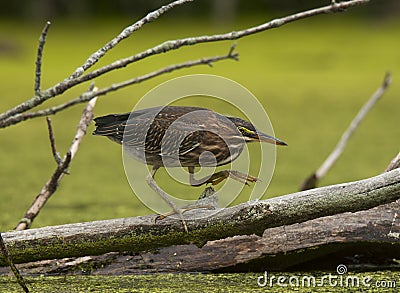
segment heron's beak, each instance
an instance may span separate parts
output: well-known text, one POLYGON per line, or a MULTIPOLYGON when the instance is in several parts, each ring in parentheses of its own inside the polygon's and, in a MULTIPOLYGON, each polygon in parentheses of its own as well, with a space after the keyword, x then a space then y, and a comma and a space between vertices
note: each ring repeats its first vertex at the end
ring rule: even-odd
POLYGON ((276 138, 260 132, 258 132, 258 137, 260 142, 266 142, 272 144, 284 146, 287 146, 287 143, 283 142, 283 141, 276 138))

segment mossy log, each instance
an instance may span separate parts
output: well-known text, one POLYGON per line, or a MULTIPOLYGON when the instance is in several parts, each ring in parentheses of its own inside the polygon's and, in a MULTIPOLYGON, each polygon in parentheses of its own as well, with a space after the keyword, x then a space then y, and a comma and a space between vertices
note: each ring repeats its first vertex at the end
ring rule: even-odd
MULTIPOLYGON (((112 252, 97 256, 90 256, 33 262, 19 265, 21 272, 26 275, 33 275, 44 274, 48 275, 71 274, 122 275, 162 272, 191 272, 195 271, 206 272, 233 272, 320 269, 334 270, 339 264, 344 264, 351 269, 358 268, 364 269, 373 266, 377 268, 399 268, 399 264, 392 260, 400 257, 400 220, 397 213, 400 207, 400 199, 395 202, 379 206, 368 210, 354 213, 346 213, 318 218, 301 223, 265 229, 262 236, 253 235, 241 235, 207 242, 202 248, 193 244, 177 245, 139 253, 125 252, 112 252)), ((11 274, 10 268, 4 267, 0 269, 0 275, 11 274)))
MULTIPOLYGON (((185 233, 179 220, 169 218, 155 222, 155 215, 130 218, 89 222, 39 228, 22 231, 13 231, 2 234, 15 263, 25 263, 34 261, 104 254, 110 252, 121 252, 128 251, 136 253, 176 245, 193 245, 200 247, 210 245, 211 241, 239 235, 253 235, 249 239, 259 239, 258 237, 274 232, 273 236, 265 237, 277 240, 282 237, 277 243, 285 241, 286 244, 300 242, 309 237, 318 222, 314 222, 311 230, 299 231, 297 240, 297 231, 302 223, 314 219, 349 212, 355 212, 370 209, 377 206, 394 202, 400 198, 400 170, 396 169, 368 179, 309 190, 266 200, 245 203, 218 211, 198 210, 188 212, 187 217, 195 214, 205 216, 195 220, 187 219, 189 233, 185 233), (288 225, 294 225, 290 231, 288 225), (268 228, 278 227, 273 230, 268 228)), ((346 221, 356 228, 359 222, 364 222, 363 226, 373 225, 377 218, 365 219, 356 217, 346 221)), ((321 245, 329 235, 321 234, 321 239, 312 245, 321 245)), ((398 221, 393 220, 395 216, 388 215, 388 219, 392 216, 393 226, 398 227, 398 221)), ((398 244, 398 238, 389 238, 385 239, 398 244)), ((5 266, 4 258, 0 255, 0 265, 5 266)), ((283 252, 281 248, 273 252, 272 250, 268 253, 278 253, 283 252)), ((346 222, 341 226, 337 226, 340 232, 341 227, 345 227, 346 222)), ((319 223, 318 225, 325 225, 330 221, 319 223)), ((306 240, 304 248, 309 247, 306 240)), ((269 244, 265 247, 275 247, 269 244)), ((368 239, 359 238, 368 242, 368 239)), ((321 231, 326 227, 322 226, 321 231)))

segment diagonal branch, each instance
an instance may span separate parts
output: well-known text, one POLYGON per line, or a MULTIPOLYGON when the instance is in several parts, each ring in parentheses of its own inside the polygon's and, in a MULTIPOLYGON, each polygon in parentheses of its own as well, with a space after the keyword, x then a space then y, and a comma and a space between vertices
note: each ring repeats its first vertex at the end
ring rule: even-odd
POLYGON ((391 77, 390 73, 386 73, 384 80, 382 84, 378 89, 371 97, 363 106, 352 121, 349 126, 343 134, 341 138, 334 149, 323 163, 318 169, 318 170, 303 181, 301 188, 301 190, 315 188, 321 178, 323 178, 336 162, 343 152, 349 140, 358 127, 362 121, 366 116, 370 110, 382 96, 391 83, 391 77))
POLYGON ((126 27, 118 36, 114 38, 97 51, 90 56, 82 66, 78 67, 72 75, 67 79, 71 80, 80 76, 87 70, 95 64, 109 51, 117 45, 123 40, 129 37, 133 33, 138 30, 144 25, 158 19, 161 15, 175 7, 192 1, 194 0, 179 0, 163 6, 156 10, 149 13, 144 17, 130 26, 126 27))
POLYGON ((28 287, 27 287, 23 277, 20 273, 18 269, 15 265, 10 255, 7 247, 6 244, 5 244, 2 236, 0 232, 0 250, 6 263, 11 269, 17 280, 17 281, 24 291, 25 292, 29 292, 29 291, 28 287))
POLYGON ((281 18, 275 19, 257 26, 252 27, 237 31, 233 31, 228 33, 193 37, 167 41, 161 44, 130 57, 122 59, 100 68, 78 78, 74 80, 74 83, 81 83, 97 77, 107 72, 125 67, 130 64, 160 53, 165 53, 169 51, 178 49, 185 46, 189 46, 204 43, 218 42, 219 41, 235 40, 254 34, 262 32, 270 29, 277 28, 286 24, 306 18, 322 14, 340 12, 344 11, 348 8, 364 4, 371 0, 354 0, 334 4, 301 12, 281 18))
MULTIPOLYGON (((87 65, 81 66, 82 70, 78 68, 72 76, 72 78, 68 78, 41 93, 41 96, 35 96, 28 100, 1 114, 0 115, 0 127, 5 127, 12 124, 3 123, 9 118, 13 116, 27 111, 58 95, 79 84, 93 79, 108 72, 125 67, 130 64, 154 55, 178 49, 185 46, 221 41, 234 40, 247 36, 271 29, 302 19, 326 13, 333 13, 345 11, 346 9, 368 3, 371 0, 353 0, 345 2, 336 3, 326 6, 301 12, 281 18, 275 19, 260 25, 237 31, 221 34, 192 37, 167 41, 161 44, 135 55, 127 58, 122 59, 82 76, 83 71, 90 67, 91 59, 87 65)), ((17 123, 24 120, 17 120, 17 123)))
POLYGON ((50 197, 57 189, 59 184, 66 173, 72 160, 76 154, 78 150, 80 144, 93 117, 93 110, 96 103, 96 98, 92 98, 83 111, 81 118, 79 122, 77 131, 70 147, 68 151, 50 178, 43 187, 26 213, 23 219, 20 220, 15 229, 16 230, 23 230, 28 228, 39 213, 42 208, 50 197))
POLYGON ((56 106, 51 107, 47 109, 15 115, 15 116, 9 118, 2 122, 0 120, 0 128, 19 123, 19 122, 33 118, 51 115, 78 104, 86 102, 90 100, 95 96, 100 96, 105 95, 109 92, 117 90, 131 85, 140 83, 160 75, 166 74, 174 71, 199 65, 207 65, 211 66, 215 62, 228 59, 238 60, 239 53, 233 51, 236 46, 232 45, 227 55, 223 55, 198 59, 198 60, 189 61, 178 64, 171 65, 144 75, 119 83, 113 85, 99 90, 95 93, 89 91, 74 99, 56 106))

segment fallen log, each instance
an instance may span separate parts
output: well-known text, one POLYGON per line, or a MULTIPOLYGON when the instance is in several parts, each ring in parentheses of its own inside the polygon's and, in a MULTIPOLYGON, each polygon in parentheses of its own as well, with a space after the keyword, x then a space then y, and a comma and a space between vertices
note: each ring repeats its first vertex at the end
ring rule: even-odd
MULTIPOLYGON (((302 231, 299 226, 310 220, 350 212, 355 212, 370 209, 376 206, 394 202, 400 198, 400 170, 396 169, 368 179, 309 190, 266 200, 245 203, 218 211, 200 210, 188 212, 187 216, 205 216, 195 220, 187 220, 189 233, 185 233, 179 220, 169 218, 155 223, 153 215, 132 218, 108 220, 39 228, 22 231, 13 231, 2 234, 15 263, 25 263, 34 261, 105 254, 109 252, 121 252, 128 251, 135 253, 177 245, 193 244, 192 248, 204 249, 215 241, 237 241, 241 239, 251 239, 259 245, 264 233, 272 233, 267 239, 277 239, 278 243, 293 243, 304 240, 316 235, 320 236, 313 246, 319 246, 328 236, 321 232, 329 222, 320 222, 321 231, 311 237, 309 228, 302 231), (278 237, 283 237, 290 240, 284 241, 278 237), (236 236, 236 235, 253 235, 254 236, 236 236), (233 240, 223 240, 229 237, 233 240)), ((346 219, 355 230, 361 218, 346 219)), ((369 222, 364 222, 364 229, 378 220, 378 215, 369 222)), ((388 219, 394 219, 393 214, 388 214, 383 226, 387 228, 388 219)), ((281 253, 286 251, 281 248, 268 253, 281 253)), ((389 237, 385 241, 397 243, 395 238, 389 237)), ((0 265, 5 266, 4 258, 0 255, 0 265)), ((270 243, 266 242, 265 247, 275 247, 270 243)), ((368 230, 360 230, 357 237, 368 230)), ((336 223, 336 227, 345 227, 345 221, 342 226, 336 223)), ((316 227, 317 220, 311 227, 316 227)), ((398 228, 396 220, 393 225, 398 228)), ((369 241, 366 237, 360 240, 369 241)), ((374 240, 381 241, 379 237, 374 240)), ((230 247, 229 253, 234 248, 230 247)))
MULTIPOLYGON (((33 262, 19 265, 19 269, 26 275, 90 274, 105 275, 120 275, 145 273, 168 272, 218 271, 228 272, 289 270, 310 269, 333 269, 340 264, 344 264, 348 267, 356 266, 364 268, 368 266, 399 268, 399 264, 391 260, 400 258, 400 199, 395 202, 379 206, 368 210, 354 213, 343 213, 338 215, 323 217, 296 224, 265 229, 263 236, 251 235, 244 235, 229 237, 220 240, 208 241, 204 246, 200 248, 193 244, 171 246, 152 251, 136 253, 128 252, 112 252, 97 256, 90 256, 33 262)), ((7 267, 2 267, 0 271, 0 275, 11 274, 11 270, 7 267)))

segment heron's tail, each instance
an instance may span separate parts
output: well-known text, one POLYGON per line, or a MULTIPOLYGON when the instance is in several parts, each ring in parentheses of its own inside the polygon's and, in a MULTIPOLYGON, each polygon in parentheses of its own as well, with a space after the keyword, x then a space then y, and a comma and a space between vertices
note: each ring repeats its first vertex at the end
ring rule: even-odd
POLYGON ((124 130, 125 130, 126 122, 129 117, 129 113, 125 114, 112 114, 104 116, 94 118, 96 128, 95 129, 92 134, 97 135, 105 136, 116 142, 121 143, 122 141, 124 130))

